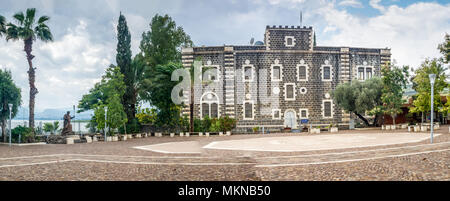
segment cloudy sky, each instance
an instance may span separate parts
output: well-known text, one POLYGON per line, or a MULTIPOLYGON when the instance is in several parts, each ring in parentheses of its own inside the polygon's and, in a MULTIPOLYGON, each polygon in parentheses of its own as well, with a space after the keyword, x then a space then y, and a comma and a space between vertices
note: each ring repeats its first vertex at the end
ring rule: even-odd
MULTIPOLYGON (((436 46, 443 41, 445 32, 450 33, 450 4, 448 0, 419 1, 381 0, 213 0, 33 0, 2 0, 0 13, 10 21, 14 13, 32 7, 38 8, 37 16, 46 15, 51 17, 49 24, 55 39, 53 43, 36 42, 32 51, 36 57, 33 61, 37 70, 37 87, 39 91, 36 102, 36 112, 49 108, 70 108, 98 81, 107 66, 115 61, 116 34, 115 30, 120 11, 126 16, 132 36, 132 53, 137 54, 142 32, 148 30, 151 18, 156 14, 169 14, 192 38, 196 46, 206 45, 247 44, 253 36, 257 40, 263 40, 265 25, 299 25, 299 11, 303 10, 303 25, 313 26, 316 32, 318 45, 337 46, 392 48, 392 55, 398 64, 417 67, 424 58, 440 56, 436 46)), ((16 82, 22 89, 23 105, 27 105, 29 91, 26 72, 28 67, 23 50, 23 42, 5 42, 3 37, 0 41, 0 68, 10 69, 16 82)))

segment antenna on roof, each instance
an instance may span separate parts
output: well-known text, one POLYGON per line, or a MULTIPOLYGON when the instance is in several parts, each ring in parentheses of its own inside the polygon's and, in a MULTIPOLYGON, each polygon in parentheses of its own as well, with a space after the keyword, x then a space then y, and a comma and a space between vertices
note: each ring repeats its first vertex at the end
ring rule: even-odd
POLYGON ((300 27, 302 27, 302 11, 300 11, 300 27))

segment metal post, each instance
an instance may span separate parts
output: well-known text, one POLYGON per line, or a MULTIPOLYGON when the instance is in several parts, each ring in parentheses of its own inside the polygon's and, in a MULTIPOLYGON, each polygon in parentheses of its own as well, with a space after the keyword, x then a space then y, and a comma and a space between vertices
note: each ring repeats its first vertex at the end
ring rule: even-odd
POLYGON ((8 104, 9 108, 9 146, 11 146, 12 130, 11 122, 12 116, 12 110, 13 104, 8 104))
POLYGON ((105 128, 104 137, 104 141, 107 142, 106 132, 108 131, 106 130, 107 124, 107 107, 105 107, 105 125, 104 130, 105 128))
POLYGON ((430 116, 431 122, 430 130, 431 136, 431 143, 433 143, 433 131, 434 127, 433 122, 434 116, 433 111, 434 113, 434 84, 436 75, 435 74, 431 74, 429 75, 431 87, 431 118, 430 116))

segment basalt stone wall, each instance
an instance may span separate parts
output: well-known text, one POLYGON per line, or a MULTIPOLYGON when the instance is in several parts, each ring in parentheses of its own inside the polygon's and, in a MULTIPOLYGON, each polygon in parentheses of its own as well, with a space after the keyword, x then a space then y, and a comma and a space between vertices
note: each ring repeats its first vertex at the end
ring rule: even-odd
POLYGON ((313 50, 313 32, 312 27, 307 28, 303 26, 303 28, 291 26, 292 27, 284 26, 274 26, 266 28, 265 42, 267 49, 276 50, 313 50), (286 45, 286 37, 292 37, 294 41, 294 45, 291 47, 286 45))
MULTIPOLYGON (((332 102, 332 117, 325 118, 323 101, 332 100, 331 93, 339 83, 347 82, 357 78, 357 68, 363 66, 373 68, 373 76, 380 76, 380 66, 390 59, 390 49, 336 47, 318 46, 312 50, 310 36, 313 29, 303 28, 281 27, 273 28, 266 29, 266 46, 238 46, 202 47, 183 50, 183 65, 188 68, 196 58, 201 58, 203 66, 211 66, 219 69, 218 82, 209 82, 195 83, 195 97, 194 114, 196 118, 201 118, 201 103, 206 94, 213 93, 219 100, 219 115, 232 117, 237 119, 237 128, 234 132, 252 132, 253 127, 265 127, 265 130, 278 131, 285 127, 285 114, 292 111, 295 115, 297 126, 302 118, 300 114, 300 110, 306 109, 309 122, 314 125, 320 125, 337 124, 344 125, 348 123, 350 115, 345 113, 332 102), (294 84, 295 100, 285 100, 286 84, 294 84), (298 65, 307 65, 307 80, 298 80, 298 65), (297 46, 288 48, 284 47, 284 40, 286 35, 293 35, 297 46), (281 66, 281 81, 272 80, 272 66, 281 66), (246 102, 253 103, 252 118, 244 118, 244 106, 246 102), (322 80, 323 65, 331 67, 331 80, 322 80), (253 77, 248 81, 244 80, 244 67, 251 67, 253 77), (279 118, 273 118, 274 109, 281 113, 279 118)), ((189 114, 188 109, 184 108, 184 114, 189 114)))

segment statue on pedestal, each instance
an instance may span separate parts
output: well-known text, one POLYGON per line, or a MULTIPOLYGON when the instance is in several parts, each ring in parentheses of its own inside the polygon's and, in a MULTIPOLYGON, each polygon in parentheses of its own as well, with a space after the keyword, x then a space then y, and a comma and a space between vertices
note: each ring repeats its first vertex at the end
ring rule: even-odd
POLYGON ((61 135, 72 135, 75 133, 72 130, 71 119, 75 118, 75 116, 71 117, 70 115, 70 111, 66 111, 68 112, 64 115, 64 125, 63 129, 61 133, 61 135))

